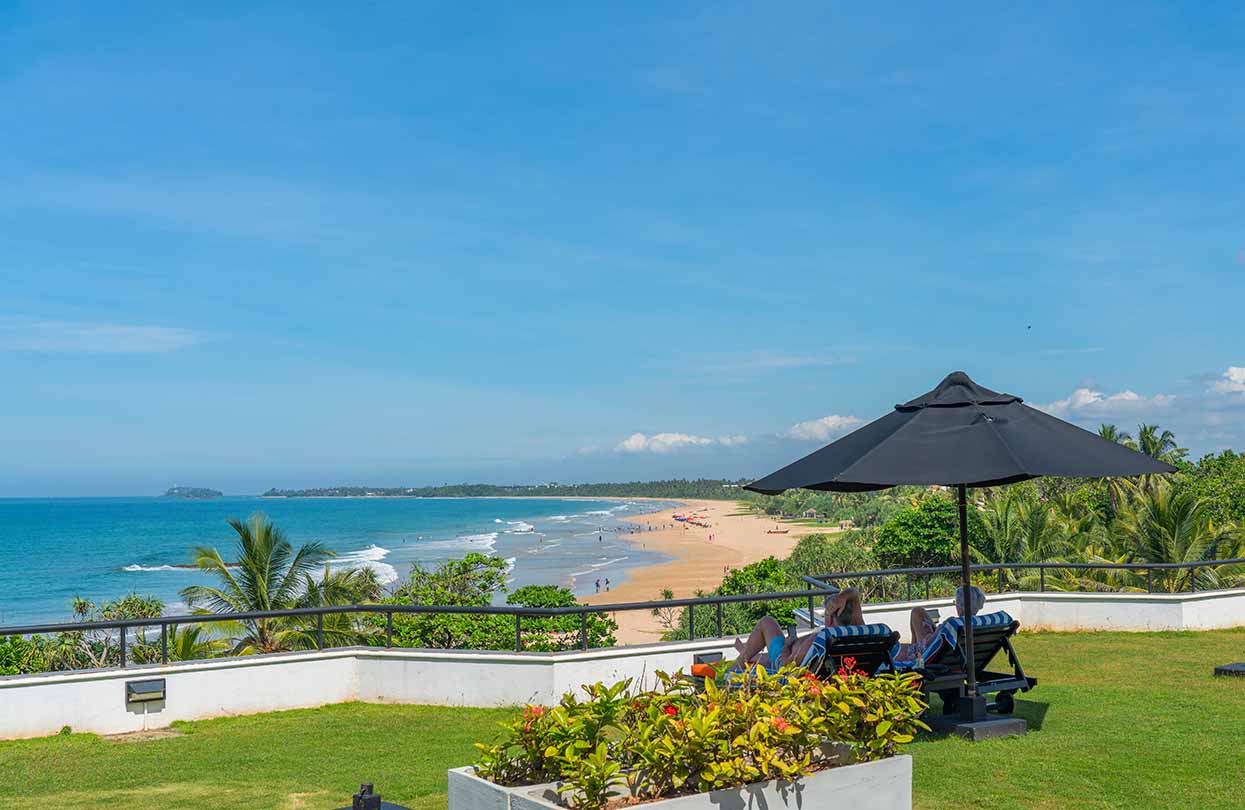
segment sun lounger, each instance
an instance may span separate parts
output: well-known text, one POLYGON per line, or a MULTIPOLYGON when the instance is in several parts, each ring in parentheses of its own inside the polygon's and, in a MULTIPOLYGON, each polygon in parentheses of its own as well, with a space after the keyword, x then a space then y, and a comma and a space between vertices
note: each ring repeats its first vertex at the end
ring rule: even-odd
MULTIPOLYGON (((1002 714, 1010 714, 1014 707, 1014 696, 1017 691, 1026 692, 1036 685, 1037 679, 1026 676, 1009 640, 1018 631, 1019 623, 1006 613, 1000 611, 973 616, 974 664, 979 693, 997 696, 989 707, 1002 714), (1006 653, 1011 673, 989 671, 990 662, 1001 652, 1006 653)), ((921 657, 923 665, 917 668, 915 660, 897 661, 894 665, 898 671, 915 671, 923 675, 923 688, 927 695, 937 694, 942 698, 945 715, 958 712, 958 700, 966 675, 967 661, 962 639, 963 621, 962 617, 952 617, 945 622, 926 646, 921 657)))
POLYGON ((825 627, 819 631, 801 666, 820 677, 831 675, 843 666, 843 658, 855 659, 855 669, 872 675, 892 666, 892 654, 898 643, 899 635, 887 625, 879 624, 825 627))
MULTIPOLYGON (((890 668, 892 664, 892 651, 897 647, 899 634, 883 623, 858 626, 838 626, 820 629, 801 663, 802 667, 808 670, 818 677, 827 677, 843 666, 843 658, 855 658, 855 668, 871 675, 890 668)), ((698 655, 691 672, 697 677, 704 677, 713 672, 705 658, 698 655)), ((754 665, 772 674, 777 668, 754 665)))

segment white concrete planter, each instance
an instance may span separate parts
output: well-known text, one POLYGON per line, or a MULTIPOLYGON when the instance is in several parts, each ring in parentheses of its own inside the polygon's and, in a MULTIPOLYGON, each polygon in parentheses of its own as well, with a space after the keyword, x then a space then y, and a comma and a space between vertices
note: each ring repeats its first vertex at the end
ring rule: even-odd
MULTIPOLYGON (((912 810, 912 759, 907 754, 877 761, 831 768, 817 772, 795 783, 775 780, 745 786, 655 801, 641 805, 647 810, 763 810, 856 807, 872 810, 912 810)), ((449 771, 450 783, 448 810, 565 810, 552 784, 507 789, 481 780, 467 768, 449 771)))
POLYGON ((507 787, 496 784, 476 776, 474 768, 469 766, 448 770, 448 807, 452 810, 460 808, 472 808, 472 810, 511 810, 512 804, 511 797, 517 793, 553 791, 553 784, 527 785, 515 787, 507 787))

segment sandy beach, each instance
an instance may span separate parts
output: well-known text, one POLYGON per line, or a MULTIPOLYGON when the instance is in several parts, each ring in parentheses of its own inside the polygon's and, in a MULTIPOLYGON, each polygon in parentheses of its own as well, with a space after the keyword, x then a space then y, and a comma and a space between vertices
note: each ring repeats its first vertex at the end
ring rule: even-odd
MULTIPOLYGON (((686 501, 679 508, 626 519, 649 529, 631 536, 632 542, 650 550, 657 550, 672 557, 670 561, 629 571, 627 581, 613 585, 612 590, 584 598, 588 604, 611 603, 660 599, 663 588, 671 588, 676 598, 695 596, 698 590, 708 592, 719 585, 727 569, 735 568, 772 556, 785 557, 804 534, 829 531, 829 527, 816 527, 777 523, 773 518, 740 513, 740 507, 733 501, 686 501), (675 513, 701 516, 710 528, 689 525, 674 520, 675 513), (772 529, 787 530, 786 534, 769 534, 772 529)), ((629 611, 616 614, 618 643, 628 644, 659 640, 663 630, 656 618, 646 611, 629 611)))

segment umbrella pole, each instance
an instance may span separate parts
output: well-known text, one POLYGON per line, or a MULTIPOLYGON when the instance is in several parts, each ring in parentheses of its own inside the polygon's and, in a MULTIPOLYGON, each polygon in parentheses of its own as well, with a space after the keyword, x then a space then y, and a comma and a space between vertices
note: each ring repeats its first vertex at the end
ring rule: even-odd
POLYGON ((964 624, 964 646, 965 646, 967 685, 962 709, 965 719, 973 720, 980 719, 978 706, 981 702, 978 697, 977 683, 975 671, 975 661, 973 627, 973 601, 971 597, 971 566, 968 541, 966 485, 958 484, 957 489, 962 582, 965 609, 964 624))

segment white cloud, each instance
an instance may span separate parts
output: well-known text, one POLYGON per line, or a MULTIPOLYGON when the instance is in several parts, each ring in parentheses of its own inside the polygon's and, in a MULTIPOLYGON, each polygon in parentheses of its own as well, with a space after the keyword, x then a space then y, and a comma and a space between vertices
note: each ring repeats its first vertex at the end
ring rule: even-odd
POLYGON ((785 435, 790 438, 811 441, 827 441, 842 435, 862 424, 864 420, 851 416, 829 415, 822 418, 800 422, 793 426, 785 435))
MULTIPOLYGON (((654 453, 666 453, 691 447, 714 445, 716 440, 710 438, 688 434, 663 432, 649 436, 643 433, 636 432, 616 445, 615 449, 620 452, 633 453, 649 452, 654 453)), ((743 437, 726 437, 733 443, 739 443, 735 440, 743 437)))
POLYGON ((1169 406, 1175 399, 1173 395, 1159 394, 1152 397, 1146 397, 1129 390, 1108 394, 1086 387, 1075 389, 1069 397, 1044 405, 1037 405, 1038 408, 1056 416, 1076 417, 1081 416, 1093 417, 1135 413, 1169 406))
POLYGON ((105 354, 143 354, 172 352, 201 342, 201 336, 193 331, 174 327, 8 318, 0 318, 0 350, 54 353, 105 354))
POLYGON ((727 447, 732 447, 744 444, 748 441, 748 437, 741 434, 734 434, 719 437, 717 441, 720 444, 727 447))
POLYGON ((1210 385, 1209 390, 1214 393, 1245 393, 1245 367, 1229 366, 1220 379, 1210 385))

